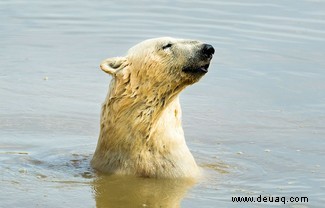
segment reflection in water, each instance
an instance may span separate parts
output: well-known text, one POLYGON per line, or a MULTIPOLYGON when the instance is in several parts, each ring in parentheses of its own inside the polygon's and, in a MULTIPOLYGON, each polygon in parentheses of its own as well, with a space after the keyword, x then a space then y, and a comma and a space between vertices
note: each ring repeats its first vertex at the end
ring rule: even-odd
POLYGON ((125 208, 132 207, 148 207, 171 208, 180 207, 180 202, 190 187, 194 185, 195 181, 188 179, 162 179, 140 178, 127 176, 105 175, 100 175, 94 180, 93 185, 94 195, 96 202, 96 208, 112 208, 121 207, 125 208))

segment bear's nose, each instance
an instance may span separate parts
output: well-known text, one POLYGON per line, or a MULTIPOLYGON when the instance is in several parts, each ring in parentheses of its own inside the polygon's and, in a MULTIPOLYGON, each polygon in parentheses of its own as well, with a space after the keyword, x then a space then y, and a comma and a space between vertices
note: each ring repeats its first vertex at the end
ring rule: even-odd
POLYGON ((202 51, 203 54, 209 57, 210 56, 212 56, 214 54, 215 50, 212 45, 208 44, 203 44, 202 51))

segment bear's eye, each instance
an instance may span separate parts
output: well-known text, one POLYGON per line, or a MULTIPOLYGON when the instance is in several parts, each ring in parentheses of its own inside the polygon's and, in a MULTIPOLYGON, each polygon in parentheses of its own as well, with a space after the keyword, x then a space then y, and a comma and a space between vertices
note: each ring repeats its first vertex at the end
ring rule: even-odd
POLYGON ((171 47, 172 45, 172 43, 169 43, 163 46, 162 47, 163 51, 164 50, 171 47))

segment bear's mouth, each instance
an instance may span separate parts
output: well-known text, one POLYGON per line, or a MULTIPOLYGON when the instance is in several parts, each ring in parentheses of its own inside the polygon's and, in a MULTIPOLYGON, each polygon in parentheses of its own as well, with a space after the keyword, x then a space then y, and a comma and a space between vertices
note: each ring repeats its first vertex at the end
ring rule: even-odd
POLYGON ((208 71, 209 65, 211 64, 206 64, 202 66, 201 66, 199 70, 200 70, 204 73, 207 73, 208 71))
POLYGON ((205 64, 200 66, 195 67, 193 66, 188 67, 184 67, 182 71, 186 73, 191 73, 195 74, 199 73, 200 74, 204 74, 208 72, 208 70, 210 63, 205 64))

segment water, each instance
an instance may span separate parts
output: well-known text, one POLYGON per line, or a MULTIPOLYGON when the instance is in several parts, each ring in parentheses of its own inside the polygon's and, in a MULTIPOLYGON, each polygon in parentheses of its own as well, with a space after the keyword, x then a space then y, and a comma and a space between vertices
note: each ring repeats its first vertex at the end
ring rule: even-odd
POLYGON ((215 0, 197 1, 81 1, 1 0, 0 5, 1 28, 0 35, 0 207, 212 207, 323 207, 325 195, 324 141, 325 133, 325 0, 302 0, 268 1, 264 0, 228 1, 215 0), (209 73, 197 84, 186 89, 181 96, 183 115, 183 125, 188 145, 204 173, 204 177, 196 184, 187 181, 139 179, 94 174, 89 165, 98 137, 100 106, 106 95, 110 78, 98 69, 99 62, 107 57, 121 56, 133 45, 145 39, 159 36, 168 36, 201 40, 213 45, 216 51, 209 73), (232 196, 259 196, 308 197, 309 201, 304 203, 232 203, 232 196))

